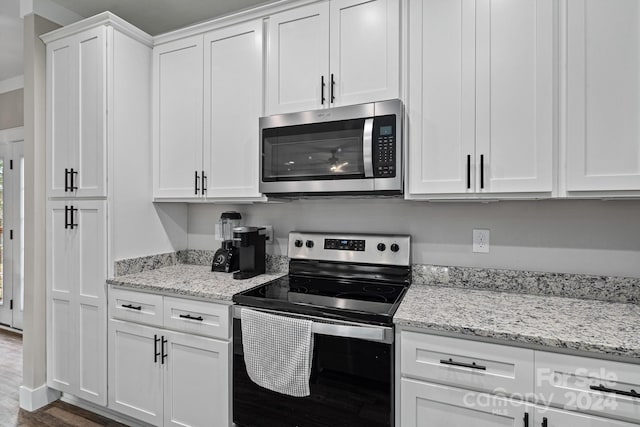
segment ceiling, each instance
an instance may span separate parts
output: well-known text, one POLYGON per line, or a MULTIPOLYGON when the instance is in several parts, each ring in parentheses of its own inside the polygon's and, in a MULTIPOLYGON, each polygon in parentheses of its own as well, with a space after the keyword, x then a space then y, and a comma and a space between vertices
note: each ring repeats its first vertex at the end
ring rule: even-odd
MULTIPOLYGON (((61 6, 83 17, 89 17, 101 12, 110 11, 151 35, 161 34, 199 22, 255 6, 261 4, 273 2, 273 0, 50 0, 61 6)), ((0 82, 13 77, 23 75, 23 21, 20 17, 20 0, 0 0, 0 82)))

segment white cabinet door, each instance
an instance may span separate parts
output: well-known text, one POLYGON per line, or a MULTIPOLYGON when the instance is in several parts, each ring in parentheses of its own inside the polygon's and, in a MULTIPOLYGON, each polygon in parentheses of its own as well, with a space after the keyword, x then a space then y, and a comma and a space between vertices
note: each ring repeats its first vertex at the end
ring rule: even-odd
MULTIPOLYGON (((526 403, 508 399, 484 393, 480 393, 402 378, 401 383, 401 427, 427 427, 436 426, 459 427, 523 427, 525 417, 532 418, 531 407, 526 403)), ((529 425, 533 425, 530 418, 529 425)))
POLYGON ((106 27, 99 27, 50 43, 47 47, 47 71, 48 75, 47 96, 47 117, 48 197, 106 197, 106 57, 106 27))
POLYGON ((107 400, 106 355, 106 251, 106 201, 71 200, 50 202, 48 210, 47 247, 48 314, 47 330, 48 366, 48 384, 53 388, 73 394, 90 402, 105 405, 107 400))
POLYGON ((269 16, 269 32, 267 90, 267 115, 317 109, 329 105, 330 86, 329 75, 329 2, 320 2, 269 16))
POLYGON ((161 45, 155 48, 153 54, 154 85, 153 118, 153 130, 154 198, 193 198, 202 196, 203 148, 203 44, 202 35, 192 37, 161 45))
POLYGON ((472 173, 475 162, 475 11, 473 2, 458 0, 412 0, 409 6, 410 48, 409 90, 407 108, 409 125, 408 142, 408 190, 409 194, 474 193, 475 181, 472 173))
POLYGON ((410 4, 410 59, 408 113, 409 117, 408 172, 409 195, 431 194, 436 195, 453 194, 552 192, 553 178, 553 137, 554 89, 553 64, 554 47, 553 30, 554 8, 552 0, 534 0, 511 2, 488 0, 467 1, 459 0, 413 0, 410 4))
POLYGON ((633 0, 568 0, 567 5, 567 121, 566 125, 567 147, 567 191, 640 190, 640 79, 640 31, 640 2, 633 0))
POLYGON ((554 36, 554 2, 550 0, 505 1, 499 0, 476 0, 476 107, 476 169, 477 191, 496 193, 519 192, 552 192, 552 165, 554 102, 554 36))
POLYGON ((535 414, 535 419, 532 426, 555 427, 637 427, 638 424, 633 424, 621 421, 569 412, 560 410, 536 407, 535 414))
POLYGON ((330 5, 330 69, 329 84, 334 87, 329 89, 329 98, 333 92, 335 100, 329 99, 331 105, 349 105, 398 98, 399 94, 399 65, 400 33, 399 0, 331 0, 330 5))
POLYGON ((175 332, 163 331, 164 335, 168 341, 167 357, 165 365, 164 426, 214 426, 225 427, 229 426, 231 373, 229 361, 231 344, 227 342, 175 332))
POLYGON ((204 34, 204 91, 205 95, 204 114, 204 152, 206 181, 205 185, 207 198, 224 198, 259 197, 259 137, 258 120, 262 113, 262 20, 255 21, 204 34))
POLYGON ((109 320, 109 408, 154 425, 162 425, 163 419, 163 398, 162 347, 161 330, 118 320, 109 320))

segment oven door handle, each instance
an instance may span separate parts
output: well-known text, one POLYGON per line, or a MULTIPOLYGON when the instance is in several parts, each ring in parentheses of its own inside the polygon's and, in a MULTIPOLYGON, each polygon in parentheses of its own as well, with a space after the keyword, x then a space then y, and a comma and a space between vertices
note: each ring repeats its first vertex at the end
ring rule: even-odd
POLYGON ((364 124, 362 144, 363 159, 364 169, 364 177, 369 178, 374 177, 373 162, 373 144, 372 140, 373 134, 373 126, 374 118, 369 118, 365 120, 364 124))
POLYGON ((314 322, 312 328, 313 333, 318 334, 343 337, 376 341, 384 341, 385 336, 384 329, 372 327, 344 325, 314 322))

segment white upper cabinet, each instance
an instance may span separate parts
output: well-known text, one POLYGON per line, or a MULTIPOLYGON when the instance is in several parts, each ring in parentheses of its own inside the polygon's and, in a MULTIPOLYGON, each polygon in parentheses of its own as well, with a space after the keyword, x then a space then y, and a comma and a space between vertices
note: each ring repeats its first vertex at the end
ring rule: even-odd
POLYGON ((202 34, 165 43, 154 48, 154 103, 153 126, 154 199, 159 200, 167 199, 194 200, 261 200, 258 187, 259 151, 258 120, 263 110, 263 41, 262 20, 254 20, 202 34))
POLYGON ((202 34, 168 43, 154 48, 153 61, 154 100, 153 104, 154 176, 154 196, 170 198, 190 198, 202 196, 203 150, 203 42, 202 34))
POLYGON ((205 193, 208 198, 227 198, 260 197, 258 186, 259 178, 259 137, 258 120, 262 112, 262 66, 263 39, 261 21, 253 21, 204 34, 204 147, 205 193))
POLYGON ((47 53, 49 60, 47 67, 48 80, 47 91, 47 155, 49 163, 47 197, 107 197, 106 174, 106 89, 106 27, 97 27, 70 37, 58 40, 47 45, 47 53))
POLYGON ((362 103, 395 98, 399 97, 399 67, 400 33, 399 0, 333 0, 313 4, 272 15, 269 19, 269 33, 267 95, 267 115, 362 103))
POLYGON ((640 49, 640 3, 636 0, 568 0, 566 26, 567 41, 566 136, 567 140, 566 169, 566 191, 585 191, 640 190, 640 49))
POLYGON ((554 44, 553 34, 554 4, 551 0, 532 0, 512 2, 491 0, 412 0, 409 6, 409 91, 408 197, 425 198, 459 197, 463 195, 478 197, 483 193, 551 193, 553 184, 554 44))

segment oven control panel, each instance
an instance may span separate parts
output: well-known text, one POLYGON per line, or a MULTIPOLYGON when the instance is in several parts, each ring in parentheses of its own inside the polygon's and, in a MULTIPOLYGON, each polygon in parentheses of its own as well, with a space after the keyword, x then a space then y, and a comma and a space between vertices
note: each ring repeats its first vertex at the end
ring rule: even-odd
POLYGON ((301 232, 289 232, 288 256, 294 259, 305 259, 325 261, 352 262, 391 265, 410 266, 410 236, 406 235, 371 234, 348 234, 301 232))
POLYGON ((324 249, 329 250, 341 250, 364 251, 365 249, 365 240, 357 239, 324 239, 324 249))

